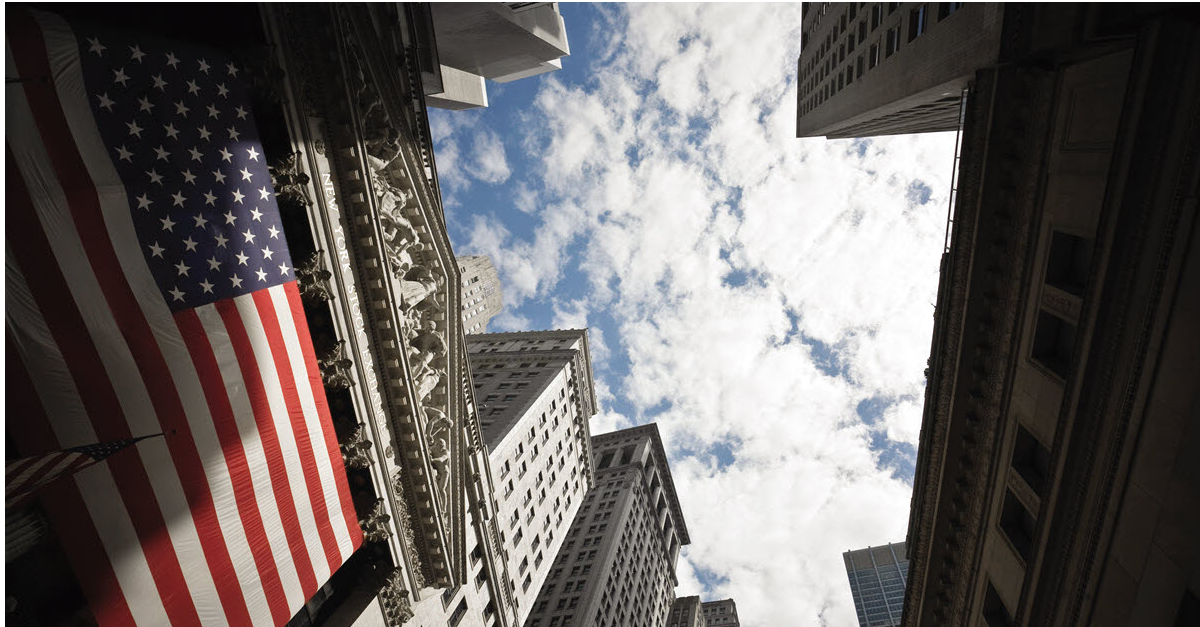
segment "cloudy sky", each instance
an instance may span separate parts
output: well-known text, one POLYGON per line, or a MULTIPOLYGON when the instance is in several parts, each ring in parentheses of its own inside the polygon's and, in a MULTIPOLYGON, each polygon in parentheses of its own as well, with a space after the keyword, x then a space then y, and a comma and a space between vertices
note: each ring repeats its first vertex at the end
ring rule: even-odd
POLYGON ((953 159, 953 134, 831 141, 795 138, 796 63, 800 40, 800 5, 561 5, 572 48, 560 71, 504 85, 489 83, 489 109, 430 114, 448 222, 456 254, 490 254, 504 283, 505 312, 489 326, 494 331, 589 327, 601 413, 591 421, 594 434, 654 421, 661 428, 692 542, 680 558, 678 595, 699 594, 706 600, 733 596, 746 627, 857 625, 841 552, 904 539, 953 159))

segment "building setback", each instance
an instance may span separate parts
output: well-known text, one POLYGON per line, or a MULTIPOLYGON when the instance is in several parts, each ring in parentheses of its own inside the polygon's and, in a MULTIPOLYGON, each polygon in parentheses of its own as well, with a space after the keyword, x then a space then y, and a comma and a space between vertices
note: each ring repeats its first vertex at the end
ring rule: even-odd
POLYGON ((908 570, 905 544, 901 542, 882 546, 844 552, 843 557, 860 627, 894 627, 900 624, 908 570))
POLYGON ((491 319, 502 311, 502 290, 497 272, 489 257, 482 255, 456 256, 462 275, 462 288, 461 303, 463 330, 467 334, 477 334, 486 332, 486 328, 491 319))
POLYGON ((680 547, 690 542, 656 424, 650 424, 592 437, 592 446, 596 467, 596 482, 571 526, 570 531, 525 625, 529 627, 660 627, 666 624, 674 599, 675 569, 680 547))
POLYGON ((952 131, 958 128, 961 96, 978 68, 996 64, 1000 49, 1000 5, 993 3, 805 3, 802 10, 802 43, 798 66, 797 137, 825 136, 831 138, 857 137, 935 131, 952 131))

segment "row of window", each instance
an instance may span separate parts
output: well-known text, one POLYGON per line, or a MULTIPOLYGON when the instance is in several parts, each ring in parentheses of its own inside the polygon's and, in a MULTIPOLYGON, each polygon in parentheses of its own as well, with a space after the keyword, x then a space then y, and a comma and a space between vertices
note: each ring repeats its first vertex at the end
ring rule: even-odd
MULTIPOLYGON (((882 23, 884 3, 872 5, 869 30, 866 16, 856 25, 846 26, 847 18, 854 20, 856 4, 852 3, 847 12, 829 34, 816 55, 802 63, 800 81, 801 114, 806 114, 877 66, 883 58, 889 58, 901 48, 903 22, 887 28, 882 40, 877 39, 855 59, 853 55, 856 44, 866 46, 867 35, 876 31, 882 23), (835 49, 834 44, 840 34, 846 34, 845 38, 835 49), (844 65, 849 55, 853 62, 844 65)), ((911 43, 927 31, 929 24, 929 4, 920 4, 909 11, 907 42, 911 43)), ((943 20, 956 12, 963 3, 939 3, 938 20, 943 20)), ((898 8, 899 3, 886 3, 889 15, 898 8)))

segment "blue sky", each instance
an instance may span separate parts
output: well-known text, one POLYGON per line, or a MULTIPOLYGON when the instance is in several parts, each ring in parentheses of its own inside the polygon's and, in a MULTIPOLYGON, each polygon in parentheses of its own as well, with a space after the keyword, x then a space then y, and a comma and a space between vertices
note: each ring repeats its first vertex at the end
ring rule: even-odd
POLYGON ((502 85, 489 82, 489 108, 469 111, 433 111, 430 116, 450 235, 457 254, 489 254, 500 270, 506 311, 488 327, 493 331, 589 327, 601 412, 591 421, 594 433, 655 421, 663 433, 692 542, 681 556, 677 594, 736 599, 744 625, 856 625, 840 552, 904 539, 953 156, 953 134, 828 141, 795 138, 795 61, 799 52, 800 5, 604 5, 560 4, 572 49, 560 71, 502 85))

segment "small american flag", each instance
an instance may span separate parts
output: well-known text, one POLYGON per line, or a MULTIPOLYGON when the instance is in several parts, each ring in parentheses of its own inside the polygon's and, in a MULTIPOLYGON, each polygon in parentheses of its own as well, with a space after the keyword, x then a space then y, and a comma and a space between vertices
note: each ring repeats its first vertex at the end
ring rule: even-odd
POLYGON ((36 495, 38 491, 57 480, 71 475, 105 459, 129 446, 157 434, 138 438, 81 446, 37 456, 14 460, 6 463, 6 479, 5 483, 6 509, 13 509, 21 507, 36 495))
POLYGON ((7 11, 6 170, 6 339, 9 430, 22 451, 58 450, 156 432, 167 434, 47 486, 40 498, 101 627, 133 625, 284 625, 362 542, 263 152, 237 65, 214 52, 145 36, 131 36, 74 26, 51 14, 7 11))

